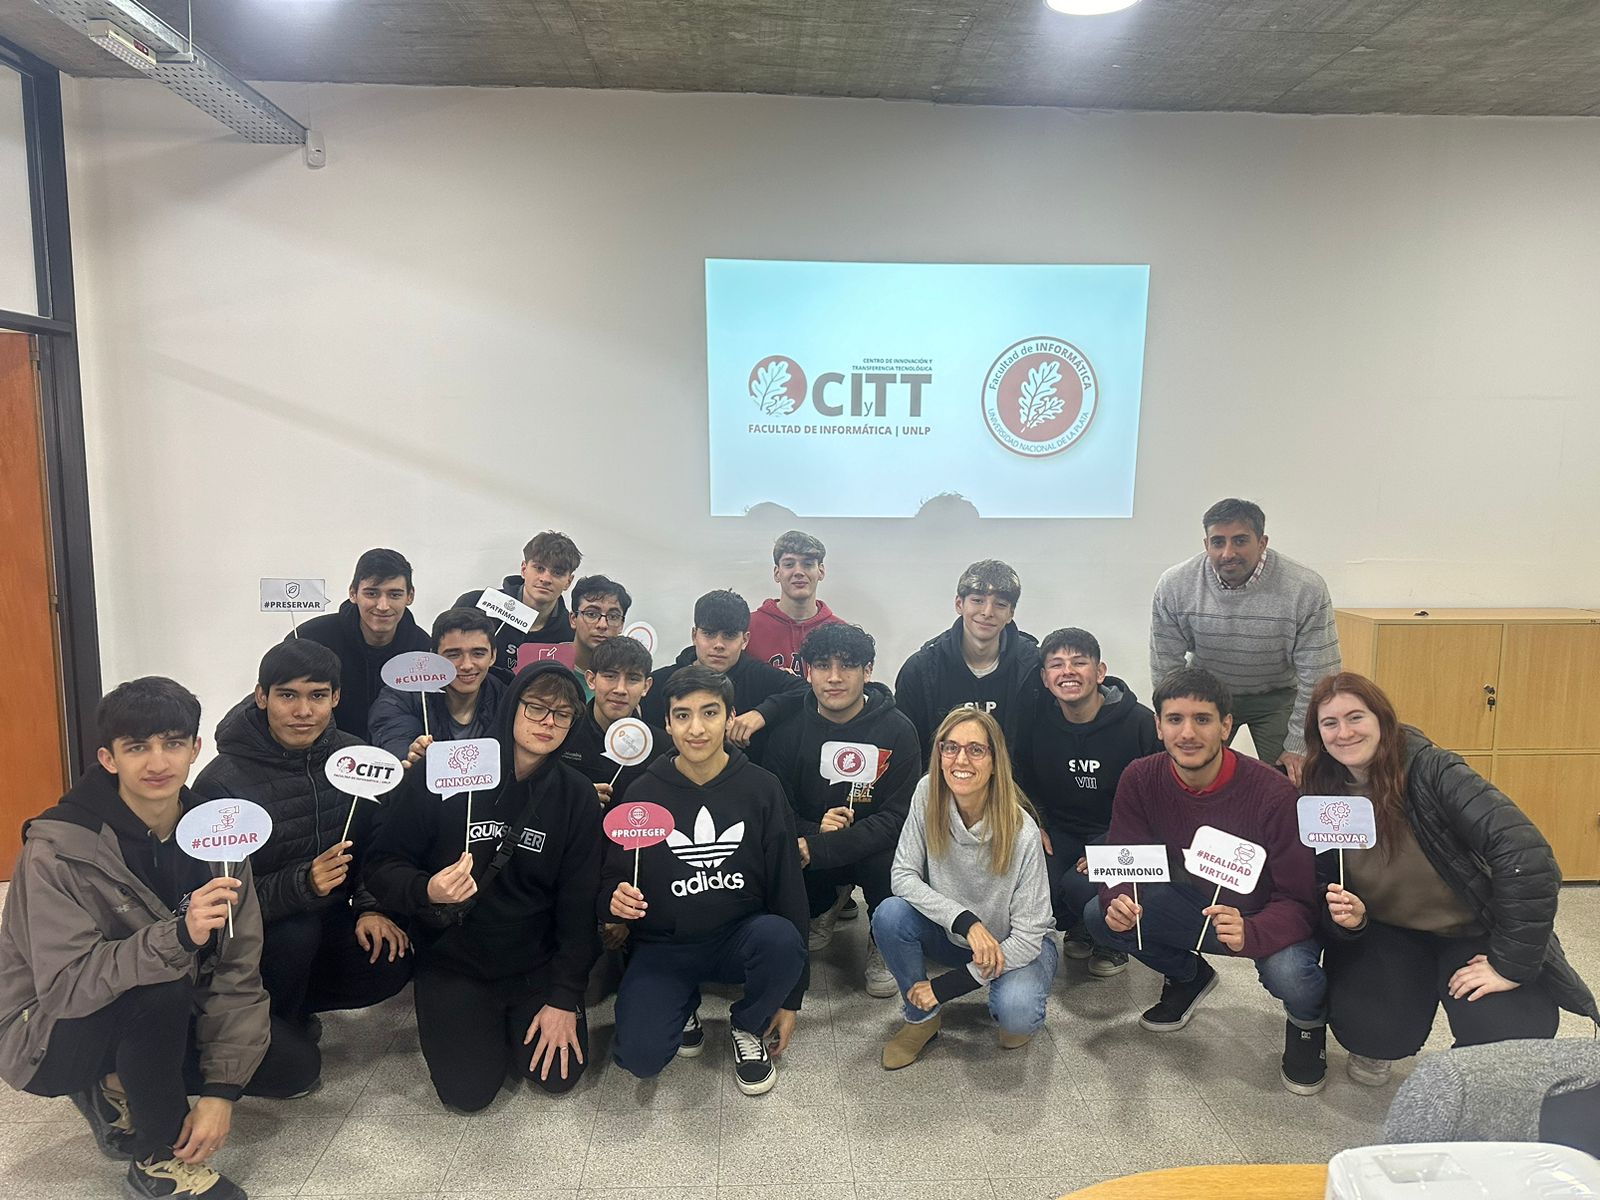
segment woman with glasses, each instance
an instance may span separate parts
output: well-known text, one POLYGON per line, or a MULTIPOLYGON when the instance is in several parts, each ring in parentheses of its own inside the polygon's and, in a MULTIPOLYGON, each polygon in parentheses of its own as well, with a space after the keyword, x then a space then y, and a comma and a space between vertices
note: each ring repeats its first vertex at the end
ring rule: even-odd
POLYGON ((935 731, 929 772, 916 787, 891 870, 892 896, 881 903, 871 919, 875 940, 903 998, 905 1023, 884 1048, 881 1064, 890 1071, 911 1065, 940 1031, 942 1003, 987 985, 989 1009, 999 1027, 999 1044, 1008 1050, 1024 1046, 1044 1023, 1047 998, 1058 964, 1058 949, 1049 935, 1053 919, 1040 831, 1013 779, 1002 730, 992 715, 959 707, 946 715, 935 731))
POLYGON ((450 1108, 476 1112, 494 1100, 510 1070, 550 1093, 568 1092, 582 1075, 590 1052, 582 996, 600 948, 595 917, 604 833, 592 783, 558 758, 561 747, 584 705, 581 689, 569 668, 547 660, 522 669, 507 691, 499 728, 501 784, 489 791, 440 797, 427 790, 425 769, 412 770, 387 808, 370 853, 366 882, 385 907, 410 917, 416 957, 415 1006, 421 1048, 439 1099, 450 1108))

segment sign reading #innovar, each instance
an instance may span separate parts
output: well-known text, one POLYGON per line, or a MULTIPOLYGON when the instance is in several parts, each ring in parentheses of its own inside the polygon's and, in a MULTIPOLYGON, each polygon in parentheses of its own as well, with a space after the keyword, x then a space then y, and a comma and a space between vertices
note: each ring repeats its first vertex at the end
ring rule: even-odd
POLYGON ((444 798, 463 792, 479 792, 493 789, 500 782, 501 762, 501 746, 495 738, 434 741, 426 750, 426 780, 428 789, 444 798))
POLYGON ((1377 841, 1375 814, 1371 800, 1365 797, 1327 796, 1308 795, 1299 798, 1297 811, 1300 841, 1315 850, 1322 851, 1333 849, 1366 849, 1374 847, 1377 841))

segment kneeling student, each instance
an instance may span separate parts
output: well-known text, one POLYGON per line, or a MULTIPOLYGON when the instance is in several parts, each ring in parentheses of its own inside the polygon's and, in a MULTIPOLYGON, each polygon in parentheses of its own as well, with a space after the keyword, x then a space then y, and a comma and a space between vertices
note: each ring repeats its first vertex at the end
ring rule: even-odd
POLYGON ((582 692, 570 671, 558 662, 537 662, 520 671, 505 694, 500 731, 502 783, 493 794, 438 797, 427 790, 424 769, 413 770, 389 804, 369 858, 368 885, 383 904, 412 917, 416 951, 415 1004, 420 1045, 440 1101, 456 1109, 478 1111, 494 1100, 510 1068, 551 1094, 567 1092, 580 1080, 588 1058, 588 1035, 583 1000, 588 974, 600 951, 595 921, 603 836, 592 784, 559 761, 560 746, 582 709, 582 692), (462 851, 471 804, 470 848, 462 851))
POLYGON ((98 705, 99 762, 52 808, 28 823, 0 927, 0 1078, 36 1096, 71 1096, 107 1157, 130 1160, 123 1196, 242 1200, 245 1192, 207 1164, 230 1133, 233 1104, 243 1094, 291 1098, 315 1087, 321 1062, 315 1048, 296 1038, 274 1038, 268 998, 260 983, 261 921, 248 861, 231 877, 212 878, 211 865, 186 856, 173 841, 177 822, 200 799, 184 786, 198 751, 199 701, 173 680, 148 676, 117 687, 98 705), (229 905, 234 905, 232 933, 227 930, 229 905))
MULTIPOLYGON (((858 626, 831 622, 812 631, 798 653, 809 673, 810 694, 804 697, 800 716, 772 730, 764 763, 783 786, 794 813, 811 917, 809 951, 818 952, 830 943, 840 909, 837 893, 862 885, 870 915, 890 893, 890 866, 922 766, 916 732, 885 685, 871 680, 875 654, 875 640, 858 626), (877 761, 864 784, 834 783, 821 776, 822 745, 831 741, 867 743, 876 747, 877 761)), ((896 984, 875 943, 869 941, 864 987, 869 995, 886 998, 896 994, 896 984)))
POLYGON ((657 760, 629 792, 628 803, 656 803, 671 812, 676 830, 667 841, 639 851, 638 887, 628 882, 636 857, 608 846, 606 882, 612 915, 632 923, 633 953, 617 993, 614 1052, 617 1063, 640 1079, 656 1076, 675 1056, 693 1057, 703 1050, 704 1032, 697 1012, 702 982, 743 985, 744 995, 731 1008, 730 1030, 737 1084, 747 1096, 771 1090, 777 1075, 772 1059, 787 1047, 807 982, 807 903, 791 812, 776 779, 724 744, 734 687, 723 675, 695 665, 679 669, 664 685, 667 722, 677 753, 657 760))
POLYGON ((395 755, 409 770, 423 760, 428 746, 435 740, 460 740, 494 736, 499 727, 498 710, 507 684, 495 671, 497 622, 477 608, 451 608, 436 617, 431 632, 431 649, 454 665, 458 674, 443 691, 429 693, 407 692, 385 686, 373 704, 369 719, 370 743, 395 755), (427 723, 422 708, 427 703, 427 723))
POLYGON ((999 722, 987 712, 957 708, 948 713, 935 729, 929 773, 918 783, 898 844, 891 878, 895 895, 880 905, 872 921, 874 936, 903 997, 906 1023, 883 1050, 882 1065, 890 1071, 911 1065, 941 1029, 940 1004, 986 985, 1002 1049, 1024 1047, 1045 1021, 1047 999, 1058 964, 1041 833, 1011 775, 1009 756, 999 722), (929 979, 929 960, 953 969, 929 979))
POLYGON ((595 647, 585 679, 593 698, 577 721, 562 748, 562 759, 592 781, 603 808, 619 801, 634 781, 642 777, 651 761, 670 750, 670 743, 662 730, 652 726, 652 751, 645 763, 620 769, 616 761, 605 756, 605 735, 618 720, 638 716, 641 700, 652 688, 650 651, 633 638, 611 637, 595 647))
POLYGON ((1155 690, 1154 705, 1165 754, 1135 760, 1120 779, 1106 844, 1165 844, 1173 882, 1146 884, 1136 905, 1124 886, 1106 888, 1086 906, 1083 918, 1096 942, 1128 953, 1165 977, 1159 1002, 1141 1015, 1140 1025, 1156 1033, 1183 1029, 1218 977, 1202 954, 1230 954, 1254 960, 1262 986, 1285 1006, 1287 1017, 1281 1079, 1287 1089, 1303 1096, 1318 1093, 1325 1084, 1326 981, 1315 936, 1317 897, 1313 854, 1298 840, 1297 790, 1281 772, 1227 748, 1233 702, 1226 686, 1204 669, 1186 668, 1171 673, 1155 690), (1211 903, 1216 886, 1185 871, 1181 856, 1202 824, 1262 845, 1268 857, 1253 891, 1230 904, 1211 903), (1142 950, 1135 919, 1142 917, 1142 950))

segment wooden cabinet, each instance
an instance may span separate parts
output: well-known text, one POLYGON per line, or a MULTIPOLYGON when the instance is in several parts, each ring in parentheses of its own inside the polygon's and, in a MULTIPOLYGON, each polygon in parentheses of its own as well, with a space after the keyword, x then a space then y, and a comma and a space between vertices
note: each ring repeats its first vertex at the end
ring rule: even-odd
POLYGON ((1567 880, 1600 880, 1600 611, 1583 609, 1341 609, 1336 611, 1344 667, 1374 679, 1393 700, 1402 722, 1421 728, 1434 742, 1456 751, 1521 807, 1549 838, 1567 880))

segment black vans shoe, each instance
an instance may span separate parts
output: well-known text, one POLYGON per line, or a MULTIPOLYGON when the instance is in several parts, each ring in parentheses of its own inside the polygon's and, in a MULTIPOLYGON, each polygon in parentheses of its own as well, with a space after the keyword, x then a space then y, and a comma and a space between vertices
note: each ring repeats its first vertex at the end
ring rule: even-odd
POLYGON ((87 1089, 71 1095, 70 1099, 87 1120, 99 1148, 106 1157, 123 1162, 132 1158, 133 1127, 125 1096, 110 1091, 97 1081, 87 1089))
POLYGON ((770 1057, 763 1038, 758 1035, 730 1026, 736 1080, 740 1089, 745 1095, 754 1096, 763 1094, 772 1089, 776 1080, 776 1068, 770 1057))
POLYGON ((697 1012, 694 1012, 689 1018, 682 1030, 680 1045, 676 1052, 676 1056, 682 1058, 693 1058, 699 1056, 704 1049, 705 1033, 697 1012))
POLYGON ((1286 1020, 1285 1031, 1285 1047, 1282 1062, 1281 1078, 1285 1088, 1299 1095, 1314 1095, 1323 1090, 1326 1080, 1326 1026, 1303 1030, 1286 1020))
POLYGON ((190 1164, 175 1158, 130 1162, 128 1174, 123 1184, 123 1193, 127 1200, 192 1200, 202 1196, 207 1200, 247 1200, 247 1193, 235 1183, 207 1164, 190 1164))
POLYGON ((1164 983, 1160 1001, 1141 1015, 1140 1023, 1145 1029, 1158 1032, 1170 1032, 1180 1030, 1187 1025, 1199 1003, 1217 985, 1218 979, 1215 971, 1202 956, 1196 955, 1198 966, 1192 981, 1180 982, 1167 978, 1164 983))

